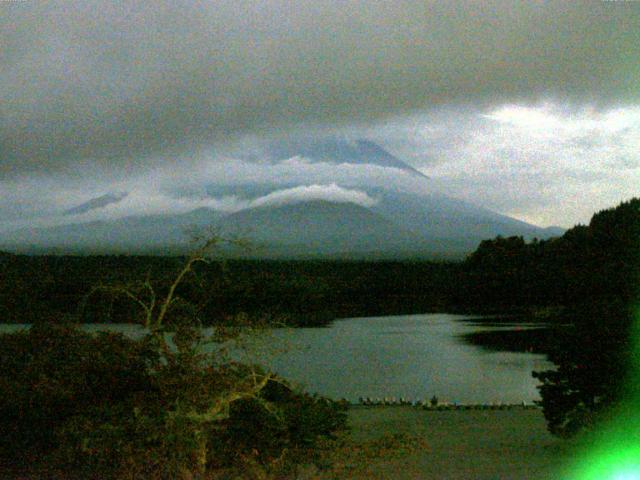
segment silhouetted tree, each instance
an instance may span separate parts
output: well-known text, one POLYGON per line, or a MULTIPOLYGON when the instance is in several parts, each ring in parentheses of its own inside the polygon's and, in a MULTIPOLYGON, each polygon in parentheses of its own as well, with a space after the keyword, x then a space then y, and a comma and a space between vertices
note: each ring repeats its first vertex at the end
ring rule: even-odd
POLYGON ((582 430, 591 428, 605 412, 622 401, 628 391, 633 349, 633 301, 637 294, 640 265, 640 199, 634 199, 615 208, 600 212, 594 215, 588 227, 577 227, 567 232, 559 245, 554 245, 553 254, 559 246, 562 250, 558 257, 568 266, 580 266, 571 270, 577 277, 571 287, 582 297, 573 299, 576 303, 562 318, 573 326, 559 336, 550 356, 558 369, 533 373, 543 384, 539 387, 542 398, 541 404, 551 432, 561 436, 570 436, 582 430))
POLYGON ((632 313, 623 304, 593 304, 590 308, 571 312, 574 326, 569 329, 559 330, 549 357, 556 365, 556 369, 540 372, 534 372, 533 376, 541 381, 539 388, 542 399, 540 403, 550 432, 562 437, 569 437, 584 429, 588 430, 597 424, 598 419, 625 398, 632 350, 631 334, 632 313))

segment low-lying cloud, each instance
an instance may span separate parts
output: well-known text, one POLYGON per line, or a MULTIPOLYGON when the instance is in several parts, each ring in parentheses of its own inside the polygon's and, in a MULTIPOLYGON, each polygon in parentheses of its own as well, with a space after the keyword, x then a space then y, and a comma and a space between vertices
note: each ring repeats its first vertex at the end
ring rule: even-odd
MULTIPOLYGON (((310 201, 325 201, 335 203, 351 203, 367 207, 375 205, 377 200, 361 190, 345 188, 333 183, 324 185, 314 184, 274 190, 268 194, 252 198, 238 195, 214 196, 176 196, 163 192, 142 187, 125 195, 120 195, 118 201, 107 202, 90 209, 80 209, 70 217, 69 212, 78 206, 64 210, 61 205, 56 208, 53 202, 49 204, 50 212, 45 216, 33 213, 31 217, 20 219, 16 218, 11 221, 0 222, 0 231, 7 231, 27 226, 51 226, 69 223, 82 223, 105 220, 113 220, 133 216, 166 215, 184 214, 200 208, 212 209, 223 215, 247 209, 293 204, 310 201)), ((116 197, 116 194, 105 194, 96 199, 116 197)), ((80 205, 97 203, 92 198, 80 205)))
POLYGON ((169 191, 179 188, 201 193, 206 185, 214 189, 216 185, 225 186, 240 186, 252 184, 279 186, 288 186, 304 184, 329 184, 333 183, 350 188, 367 187, 392 188, 419 193, 426 193, 429 183, 422 177, 399 168, 368 164, 336 163, 311 161, 303 157, 297 156, 275 163, 267 162, 259 163, 233 158, 216 159, 205 156, 194 169, 182 172, 176 172, 171 169, 158 169, 152 178, 154 183, 169 191))
POLYGON ((252 200, 249 204, 248 208, 264 207, 269 206, 278 206, 286 204, 292 204, 311 201, 324 201, 336 203, 352 203, 366 207, 370 207, 376 204, 377 200, 371 197, 365 192, 343 188, 334 183, 329 185, 318 185, 300 186, 282 190, 278 190, 259 198, 252 200))
POLYGON ((366 193, 362 191, 340 187, 336 183, 325 185, 306 185, 290 188, 276 190, 266 195, 250 198, 238 195, 190 197, 178 197, 161 192, 140 190, 133 192, 119 202, 110 204, 99 210, 94 210, 75 218, 85 221, 96 219, 117 218, 134 215, 165 215, 186 213, 199 208, 208 208, 223 213, 231 213, 246 209, 321 200, 338 203, 353 203, 367 207, 374 205, 377 201, 366 193))
POLYGON ((294 157, 277 163, 267 162, 259 163, 232 158, 215 158, 214 153, 204 152, 191 169, 158 168, 151 174, 143 174, 115 183, 108 178, 102 179, 94 177, 70 179, 63 176, 33 177, 24 181, 0 181, 0 231, 31 224, 53 224, 129 216, 184 213, 197 208, 209 208, 224 212, 233 212, 244 208, 312 199, 341 202, 346 201, 365 206, 371 206, 376 201, 364 192, 363 188, 391 188, 418 193, 428 193, 424 178, 402 169, 369 164, 314 162, 302 157, 294 157), (263 186, 248 197, 244 186, 263 186), (92 209, 80 208, 87 205, 94 205, 92 209), (113 192, 129 192, 126 196, 113 192))

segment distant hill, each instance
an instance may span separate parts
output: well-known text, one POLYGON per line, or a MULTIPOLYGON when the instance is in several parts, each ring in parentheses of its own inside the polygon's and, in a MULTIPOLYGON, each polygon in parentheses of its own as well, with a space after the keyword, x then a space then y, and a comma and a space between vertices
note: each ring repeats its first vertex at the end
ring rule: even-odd
POLYGON ((115 193, 117 194, 110 193, 94 198, 75 207, 69 209, 64 212, 63 215, 79 215, 94 210, 102 208, 111 204, 117 203, 127 197, 128 193, 127 192, 115 193))
POLYGON ((397 224, 426 238, 436 238, 462 241, 466 249, 473 250, 481 240, 499 235, 505 236, 520 235, 528 239, 536 237, 545 238, 562 234, 564 230, 547 230, 507 216, 440 194, 432 194, 422 196, 389 190, 378 189, 371 193, 381 200, 371 210, 389 218, 393 218, 397 224))
POLYGON ((5 248, 28 253, 48 252, 65 253, 177 253, 189 248, 189 240, 188 231, 193 228, 202 227, 214 224, 221 216, 214 210, 202 208, 180 215, 162 215, 132 216, 114 220, 67 224, 53 227, 33 228, 25 228, 2 234, 1 243, 5 248))

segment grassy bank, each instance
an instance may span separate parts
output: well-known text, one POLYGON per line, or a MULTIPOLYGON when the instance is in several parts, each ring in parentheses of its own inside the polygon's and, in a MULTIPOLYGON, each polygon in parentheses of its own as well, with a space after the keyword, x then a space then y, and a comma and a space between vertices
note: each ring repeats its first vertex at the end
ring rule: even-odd
MULTIPOLYGON (((357 442, 367 442, 384 435, 403 434, 424 440, 423 446, 405 455, 369 460, 366 465, 359 465, 350 477, 358 479, 426 479, 430 480, 451 479, 467 479, 482 480, 511 479, 516 480, 561 478, 559 472, 566 461, 570 458, 573 444, 553 437, 547 432, 541 410, 446 411, 436 412, 406 407, 356 407, 349 410, 349 418, 352 429, 351 438, 357 442)), ((327 476, 319 478, 337 478, 327 476)))

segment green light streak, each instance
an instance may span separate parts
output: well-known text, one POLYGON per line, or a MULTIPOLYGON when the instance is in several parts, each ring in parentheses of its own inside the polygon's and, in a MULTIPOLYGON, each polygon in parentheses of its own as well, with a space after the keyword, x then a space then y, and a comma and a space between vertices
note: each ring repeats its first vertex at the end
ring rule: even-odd
POLYGON ((568 475, 567 478, 579 480, 625 480, 629 479, 640 480, 640 445, 635 438, 630 442, 625 438, 617 436, 610 436, 604 446, 609 449, 600 449, 590 452, 582 458, 574 471, 572 475, 568 475))
POLYGON ((640 480, 640 309, 636 309, 635 320, 633 328, 632 337, 634 348, 627 383, 627 395, 621 406, 598 433, 593 433, 582 441, 582 452, 578 455, 577 460, 566 472, 561 478, 572 480, 640 480))

